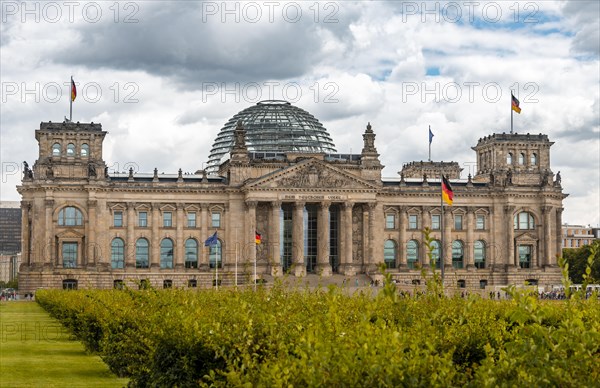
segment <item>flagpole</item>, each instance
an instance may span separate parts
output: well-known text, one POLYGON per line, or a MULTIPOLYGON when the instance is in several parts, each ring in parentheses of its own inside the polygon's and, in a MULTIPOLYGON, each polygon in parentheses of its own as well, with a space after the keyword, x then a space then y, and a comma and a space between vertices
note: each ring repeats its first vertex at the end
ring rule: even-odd
POLYGON ((238 228, 236 227, 235 252, 236 257, 235 260, 235 285, 237 289, 238 283, 238 228))
POLYGON ((513 101, 512 103, 513 95, 513 91, 511 88, 511 99, 510 103, 511 117, 511 128, 510 133, 513 134, 513 106, 512 108, 513 101))
MULTIPOLYGON (((218 270, 220 254, 219 255, 215 255, 215 285, 217 291, 218 289, 218 270)), ((215 233, 217 232, 215 229, 215 233)), ((219 243, 217 242, 218 243, 214 245, 216 245, 219 243)))
POLYGON ((72 122, 72 104, 73 100, 72 95, 73 79, 71 75, 71 81, 69 85, 69 92, 70 110, 70 114, 69 121, 72 122))
MULTIPOLYGON (((254 291, 256 291, 257 275, 257 245, 255 240, 254 248, 255 252, 254 269, 254 291)), ((256 230, 255 233, 256 235, 256 230)), ((256 241, 256 238, 255 239, 256 241)))
POLYGON ((443 170, 442 168, 441 173, 440 187, 441 193, 440 200, 441 198, 441 221, 440 225, 441 235, 440 260, 441 271, 442 287, 443 292, 445 273, 445 249, 444 226, 444 211, 443 188, 443 170))
POLYGON ((431 129, 429 124, 429 134, 428 132, 429 140, 429 157, 428 161, 431 162, 431 129))

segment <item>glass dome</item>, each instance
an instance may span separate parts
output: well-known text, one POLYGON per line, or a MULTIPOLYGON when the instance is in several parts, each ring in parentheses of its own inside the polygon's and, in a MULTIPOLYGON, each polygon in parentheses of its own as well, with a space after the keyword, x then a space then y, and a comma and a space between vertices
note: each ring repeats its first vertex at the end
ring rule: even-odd
POLYGON ((241 120, 246 131, 245 142, 249 152, 277 152, 336 153, 335 146, 326 129, 314 116, 302 109, 292 105, 288 101, 274 100, 260 101, 255 105, 245 109, 233 116, 222 128, 213 144, 206 169, 208 173, 216 173, 220 164, 227 160, 233 144, 233 136, 237 121, 241 120))

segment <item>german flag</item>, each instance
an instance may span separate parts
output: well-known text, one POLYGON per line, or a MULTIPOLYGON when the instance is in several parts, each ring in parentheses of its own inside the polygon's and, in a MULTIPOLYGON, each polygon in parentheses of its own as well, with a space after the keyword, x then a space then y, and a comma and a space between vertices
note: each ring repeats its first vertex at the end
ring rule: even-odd
POLYGON ((76 86, 72 78, 71 79, 71 101, 75 101, 77 95, 76 86))
POLYGON ((452 206, 453 200, 453 191, 451 186, 449 182, 446 177, 442 175, 442 185, 441 183, 442 189, 442 199, 450 206, 452 206))
POLYGON ((258 244, 256 245, 261 244, 262 240, 262 235, 256 231, 255 232, 255 243, 258 244))
POLYGON ((521 109, 519 106, 519 101, 511 92, 511 102, 512 110, 520 114, 521 110, 521 109))

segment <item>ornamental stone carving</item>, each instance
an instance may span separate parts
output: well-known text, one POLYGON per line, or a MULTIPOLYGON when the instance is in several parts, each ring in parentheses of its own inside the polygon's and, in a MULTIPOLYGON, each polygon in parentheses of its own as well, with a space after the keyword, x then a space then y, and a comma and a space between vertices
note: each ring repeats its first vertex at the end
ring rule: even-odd
POLYGON ((349 186, 351 184, 350 180, 345 177, 336 174, 320 165, 310 165, 296 171, 294 175, 284 177, 278 181, 277 186, 281 187, 302 188, 312 187, 313 188, 340 188, 349 186))

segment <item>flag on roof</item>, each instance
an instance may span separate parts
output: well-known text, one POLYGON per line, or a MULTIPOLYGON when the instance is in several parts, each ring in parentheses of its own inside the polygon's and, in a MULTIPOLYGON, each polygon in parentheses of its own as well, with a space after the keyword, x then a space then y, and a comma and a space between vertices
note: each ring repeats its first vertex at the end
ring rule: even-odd
POLYGON ((520 114, 521 110, 521 109, 519 106, 519 100, 511 93, 511 102, 512 110, 520 114))

